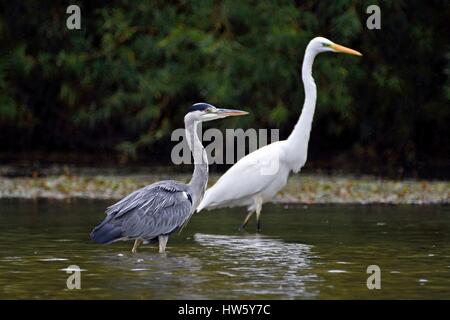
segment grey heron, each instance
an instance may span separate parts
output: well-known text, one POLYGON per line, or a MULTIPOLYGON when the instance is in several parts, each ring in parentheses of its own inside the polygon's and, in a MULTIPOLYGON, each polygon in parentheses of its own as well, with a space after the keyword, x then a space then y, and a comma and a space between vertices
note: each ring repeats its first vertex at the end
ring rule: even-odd
POLYGON ((302 77, 305 93, 305 99, 302 111, 297 124, 287 140, 274 142, 259 149, 242 158, 227 171, 212 187, 207 190, 203 199, 197 209, 198 213, 203 209, 211 209, 224 207, 247 206, 248 213, 240 228, 244 229, 253 213, 256 211, 257 231, 260 231, 260 215, 263 203, 270 201, 286 184, 290 172, 299 172, 306 162, 308 145, 316 102, 317 90, 312 74, 312 65, 317 54, 324 52, 339 52, 353 55, 362 56, 359 52, 334 43, 324 37, 316 37, 310 41, 306 49, 302 67, 302 77))
POLYGON ((195 103, 189 110, 184 119, 187 142, 192 152, 195 166, 191 181, 187 184, 171 180, 158 182, 144 187, 132 193, 106 209, 106 217, 91 233, 91 237, 94 241, 106 244, 121 240, 136 240, 131 252, 135 253, 141 244, 157 240, 159 244, 159 253, 164 252, 170 234, 184 227, 202 199, 206 188, 208 177, 208 165, 206 153, 196 131, 198 123, 233 116, 247 115, 246 111, 227 109, 220 109, 206 103, 195 103))

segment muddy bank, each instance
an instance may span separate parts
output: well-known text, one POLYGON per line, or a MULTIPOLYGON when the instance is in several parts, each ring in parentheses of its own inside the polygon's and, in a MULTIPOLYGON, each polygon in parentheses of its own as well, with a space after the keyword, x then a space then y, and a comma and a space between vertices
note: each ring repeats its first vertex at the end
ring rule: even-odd
MULTIPOLYGON (((337 176, 296 175, 289 178, 288 184, 276 197, 275 202, 282 203, 317 204, 450 204, 450 181, 440 181, 408 180, 400 181, 380 179, 369 177, 358 178, 337 176)), ((112 176, 77 176, 65 175, 50 177, 22 178, 10 178, 0 177, 0 198, 23 198, 27 199, 40 198, 65 199, 76 198, 103 199, 118 199, 139 188, 156 181, 173 178, 173 174, 112 176)), ((190 174, 179 174, 175 178, 180 181, 189 181, 190 174)), ((209 184, 211 185, 218 179, 219 175, 211 175, 209 184)))

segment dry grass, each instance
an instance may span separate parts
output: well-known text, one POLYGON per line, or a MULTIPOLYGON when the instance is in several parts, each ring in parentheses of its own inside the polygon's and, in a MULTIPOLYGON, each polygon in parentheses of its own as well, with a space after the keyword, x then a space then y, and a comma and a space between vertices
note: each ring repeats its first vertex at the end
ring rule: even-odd
MULTIPOLYGON (((340 203, 344 204, 348 203, 369 204, 381 203, 396 204, 450 204, 450 182, 413 180, 394 181, 367 177, 360 178, 336 176, 296 175, 290 177, 288 184, 278 195, 274 201, 284 203, 302 203, 311 204, 340 203)), ((165 175, 105 176, 77 176, 63 175, 54 177, 38 178, 0 178, 0 198, 54 198, 58 199, 77 198, 106 199, 118 199, 138 188, 159 180, 173 178, 165 175)), ((189 175, 179 175, 176 180, 185 181, 189 180, 189 175)), ((210 186, 217 180, 218 175, 212 175, 210 179, 210 186)))

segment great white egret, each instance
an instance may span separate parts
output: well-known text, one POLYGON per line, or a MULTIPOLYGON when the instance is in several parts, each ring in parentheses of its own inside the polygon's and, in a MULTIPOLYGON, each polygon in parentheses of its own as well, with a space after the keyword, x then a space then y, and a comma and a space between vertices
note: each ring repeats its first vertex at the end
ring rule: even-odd
POLYGON ((101 243, 110 243, 121 240, 135 240, 132 252, 136 252, 140 245, 154 240, 159 242, 159 252, 164 253, 169 235, 186 225, 189 219, 202 199, 207 185, 208 175, 208 165, 206 153, 197 134, 196 128, 198 123, 227 117, 244 115, 248 112, 228 109, 219 109, 207 103, 197 103, 190 108, 184 119, 187 141, 193 155, 195 166, 191 181, 187 184, 171 180, 163 181, 146 186, 130 194, 115 204, 106 209, 106 218, 91 232, 91 238, 95 241, 101 243))
POLYGON ((256 212, 257 226, 257 231, 260 231, 260 215, 263 203, 270 201, 286 184, 290 172, 299 172, 306 162, 309 138, 316 104, 317 89, 312 74, 312 65, 317 54, 324 52, 337 52, 360 56, 360 52, 334 43, 324 37, 316 37, 309 42, 305 52, 302 68, 302 77, 305 94, 305 99, 302 111, 297 124, 287 140, 274 142, 259 149, 242 158, 227 171, 206 193, 197 210, 225 207, 246 206, 249 213, 242 224, 241 229, 245 227, 254 212, 256 212))

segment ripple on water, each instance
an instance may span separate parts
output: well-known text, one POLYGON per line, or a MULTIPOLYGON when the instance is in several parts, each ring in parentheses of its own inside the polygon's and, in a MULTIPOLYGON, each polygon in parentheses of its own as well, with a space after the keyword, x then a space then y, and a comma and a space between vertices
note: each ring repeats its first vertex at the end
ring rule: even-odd
POLYGON ((204 261, 210 269, 216 269, 216 274, 227 277, 229 285, 235 293, 246 295, 263 295, 276 296, 281 295, 293 298, 301 296, 313 297, 318 293, 313 290, 306 290, 307 284, 312 281, 319 281, 318 276, 312 271, 311 252, 312 246, 298 243, 287 243, 279 239, 267 238, 261 235, 237 236, 195 234, 194 239, 205 249, 204 256, 208 258, 204 261))
POLYGON ((225 275, 231 277, 235 277, 236 275, 229 272, 219 271, 217 271, 217 274, 225 275))
POLYGON ((146 271, 150 269, 147 268, 135 268, 131 269, 131 271, 135 272, 142 271, 146 271))
POLYGON ((334 269, 332 270, 328 270, 328 273, 347 273, 347 271, 345 270, 334 269))
POLYGON ((59 269, 59 271, 70 272, 78 271, 83 272, 87 271, 86 269, 82 269, 78 267, 72 266, 70 266, 66 268, 59 269))
POLYGON ((38 261, 47 262, 61 261, 65 261, 69 260, 66 258, 62 258, 53 257, 49 258, 46 258, 38 259, 38 261))
POLYGON ((23 260, 23 258, 19 256, 7 256, 0 260, 1 261, 6 262, 19 261, 23 260))

